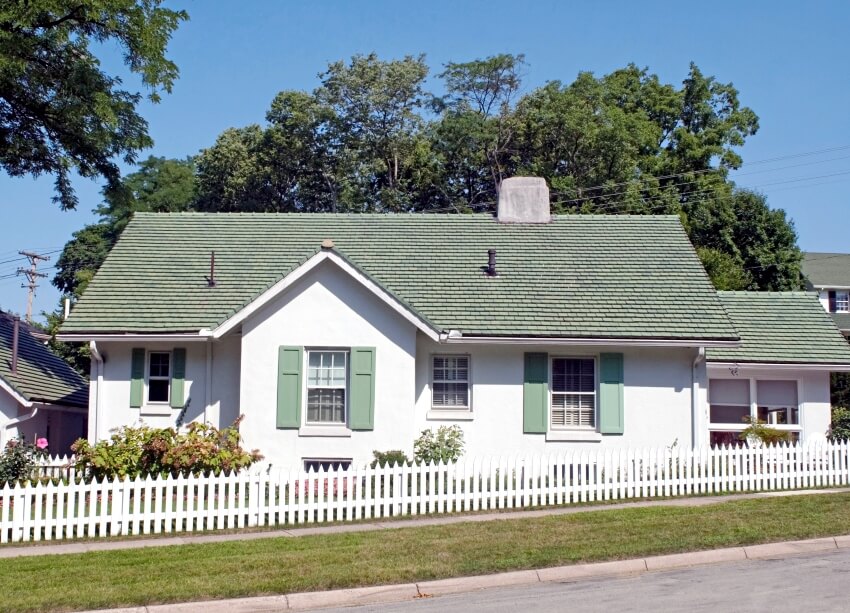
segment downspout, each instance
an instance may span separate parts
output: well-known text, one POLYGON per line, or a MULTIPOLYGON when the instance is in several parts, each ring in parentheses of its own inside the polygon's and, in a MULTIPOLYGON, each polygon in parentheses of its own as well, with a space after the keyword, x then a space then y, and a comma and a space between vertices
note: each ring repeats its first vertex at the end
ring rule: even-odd
MULTIPOLYGON (((209 414, 211 406, 212 390, 212 366, 213 354, 212 339, 207 339, 206 346, 205 390, 204 391, 205 396, 204 407, 204 422, 209 424, 210 418, 209 414)), ((217 419, 215 424, 215 427, 221 427, 217 419)))
POLYGON ((90 352, 93 359, 92 365, 94 384, 93 391, 90 384, 90 392, 93 396, 93 412, 92 409, 92 400, 90 399, 89 417, 93 419, 94 423, 89 425, 89 438, 92 443, 96 442, 99 438, 99 428, 101 424, 101 391, 103 380, 103 376, 104 360, 102 355, 99 351, 95 341, 90 341, 90 352))
POLYGON ((702 423, 701 409, 699 399, 699 386, 696 373, 699 366, 705 359, 705 348, 700 346, 692 364, 692 384, 691 388, 692 412, 692 448, 698 447, 700 443, 700 431, 702 423))

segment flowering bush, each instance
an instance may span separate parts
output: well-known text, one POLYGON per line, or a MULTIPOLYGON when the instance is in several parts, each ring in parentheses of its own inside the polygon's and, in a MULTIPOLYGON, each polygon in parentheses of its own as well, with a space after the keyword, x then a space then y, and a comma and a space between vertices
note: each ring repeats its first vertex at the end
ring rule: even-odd
POLYGON ((424 430, 414 444, 414 453, 416 461, 422 463, 431 463, 442 462, 447 463, 456 461, 462 454, 464 445, 463 432, 459 426, 455 425, 450 427, 444 426, 439 427, 436 434, 430 429, 424 430))
POLYGON ((37 461, 47 455, 46 449, 48 445, 47 439, 39 438, 35 444, 28 444, 13 437, 6 445, 0 458, 0 484, 12 483, 29 479, 37 465, 37 461))
POLYGON ((91 445, 84 439, 79 439, 72 447, 76 457, 76 468, 95 478, 134 477, 150 475, 167 475, 215 473, 246 468, 263 457, 257 450, 247 451, 241 447, 238 426, 242 419, 241 415, 231 426, 220 430, 208 424, 190 423, 185 433, 179 433, 172 428, 157 429, 146 426, 120 428, 110 438, 91 445))

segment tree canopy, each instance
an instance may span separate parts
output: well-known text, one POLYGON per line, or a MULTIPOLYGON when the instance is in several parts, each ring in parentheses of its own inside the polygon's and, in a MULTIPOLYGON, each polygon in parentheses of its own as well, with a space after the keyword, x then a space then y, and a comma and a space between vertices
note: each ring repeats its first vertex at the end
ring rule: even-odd
POLYGON ((91 47, 96 44, 115 43, 121 48, 127 69, 138 76, 151 101, 159 102, 161 92, 170 92, 179 72, 177 66, 166 57, 167 44, 180 22, 188 18, 185 12, 162 8, 159 0, 10 0, 0 4, 0 166, 11 176, 49 174, 55 178, 55 199, 63 209, 74 209, 78 203, 71 181, 73 171, 84 177, 103 177, 110 188, 119 185, 120 174, 116 159, 132 164, 140 150, 152 145, 146 122, 135 110, 143 94, 125 89, 119 76, 106 74, 91 47))
POLYGON ((63 291, 77 296, 135 210, 392 212, 396 211, 457 213, 495 211, 500 180, 511 175, 543 176, 551 187, 553 211, 566 214, 678 214, 712 280, 719 289, 790 289, 800 287, 800 259, 795 230, 783 211, 770 209, 764 195, 737 188, 727 175, 743 163, 739 149, 759 128, 756 114, 740 102, 737 90, 690 65, 680 85, 665 83, 647 69, 629 65, 602 76, 583 71, 570 84, 555 80, 523 94, 524 56, 506 54, 444 65, 440 97, 425 88, 429 71, 423 55, 385 61, 373 54, 329 64, 314 92, 285 90, 273 99, 263 124, 229 128, 191 161, 148 159, 137 172, 103 190, 102 222, 79 231, 63 252, 54 283, 63 291))

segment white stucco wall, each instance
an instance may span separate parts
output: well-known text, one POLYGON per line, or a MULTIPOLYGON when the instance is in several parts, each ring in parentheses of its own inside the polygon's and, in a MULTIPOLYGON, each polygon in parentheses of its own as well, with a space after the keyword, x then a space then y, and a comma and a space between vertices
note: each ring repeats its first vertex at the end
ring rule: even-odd
MULTIPOLYGON (((463 429, 468 454, 486 454, 549 453, 575 448, 617 447, 691 445, 692 365, 697 349, 675 349, 604 347, 555 347, 494 345, 440 346, 420 334, 417 355, 416 406, 416 431, 457 423, 463 429), (524 352, 541 352, 556 356, 596 357, 605 352, 620 352, 624 354, 624 435, 602 435, 598 441, 555 441, 542 434, 523 434, 523 386, 524 352), (464 353, 470 355, 472 386, 472 401, 471 420, 453 420, 431 417, 430 358, 435 353, 464 353)), ((696 367, 699 382, 705 379, 705 364, 696 367)))
POLYGON ((823 290, 818 292, 818 297, 821 304, 825 311, 829 313, 829 294, 827 290, 823 290))
POLYGON ((182 411, 163 404, 145 404, 140 408, 130 408, 130 386, 131 358, 133 347, 143 347, 149 351, 169 351, 177 347, 186 348, 186 373, 184 391, 188 404, 182 422, 207 421, 217 426, 228 425, 239 415, 239 363, 240 341, 238 334, 219 341, 199 342, 98 342, 98 348, 104 359, 102 385, 97 385, 97 366, 93 361, 91 377, 92 381, 90 400, 89 438, 97 440, 109 437, 111 431, 121 426, 144 423, 153 427, 174 427, 182 411), (207 358, 208 344, 212 356, 210 384, 207 386, 207 358), (100 406, 99 419, 95 417, 97 402, 100 406))
POLYGON ((303 459, 351 459, 358 463, 371 460, 373 451, 397 448, 413 440, 416 336, 416 328, 331 262, 325 262, 250 317, 242 325, 241 405, 246 416, 241 431, 248 447, 259 449, 266 457, 264 463, 288 466, 300 466, 303 459), (376 347, 374 431, 342 432, 342 436, 307 436, 308 429, 276 429, 278 349, 283 345, 311 348, 349 348, 355 346, 376 347))
MULTIPOLYGON (((830 386, 830 373, 825 371, 759 368, 740 365, 733 369, 709 364, 708 375, 710 379, 728 379, 732 378, 752 380, 789 380, 797 382, 801 438, 802 442, 824 441, 831 419, 830 386)), ((705 417, 708 421, 708 402, 705 406, 705 417)))

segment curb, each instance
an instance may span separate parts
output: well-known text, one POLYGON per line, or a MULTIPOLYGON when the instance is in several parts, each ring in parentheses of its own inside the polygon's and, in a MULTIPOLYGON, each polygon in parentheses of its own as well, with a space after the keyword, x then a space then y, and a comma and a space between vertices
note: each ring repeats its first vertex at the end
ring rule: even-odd
POLYGON ((89 613, 184 613, 202 608, 205 613, 243 613, 309 610, 323 608, 383 604, 490 589, 556 582, 566 583, 598 578, 639 575, 644 573, 736 562, 790 557, 812 553, 850 549, 850 534, 840 536, 699 551, 625 560, 571 565, 533 570, 525 570, 478 576, 452 578, 412 583, 271 596, 252 597, 222 600, 134 607, 84 612, 89 613))

